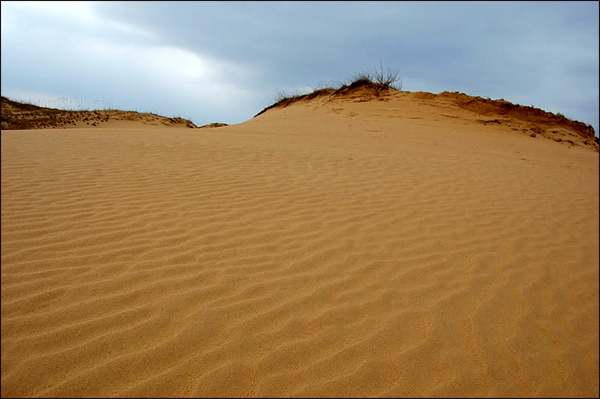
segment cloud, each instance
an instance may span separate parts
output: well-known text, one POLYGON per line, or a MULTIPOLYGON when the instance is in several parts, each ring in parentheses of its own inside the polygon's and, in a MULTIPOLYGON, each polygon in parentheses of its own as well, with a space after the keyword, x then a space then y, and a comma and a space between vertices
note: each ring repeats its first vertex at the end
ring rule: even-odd
POLYGON ((536 106, 598 125, 598 3, 582 2, 440 2, 436 3, 400 2, 98 2, 72 3, 61 7, 43 2, 27 4, 2 2, 2 88, 37 90, 54 95, 95 96, 109 97, 119 106, 151 107, 164 113, 179 109, 192 114, 194 122, 201 124, 219 121, 235 123, 248 119, 270 103, 278 91, 293 91, 327 82, 340 83, 356 72, 373 70, 381 63, 402 73, 405 91, 457 91, 536 106))
MULTIPOLYGON (((117 108, 142 110, 174 115, 186 114, 190 117, 212 113, 225 117, 223 110, 234 104, 251 115, 254 110, 243 104, 251 95, 247 90, 228 81, 229 77, 243 78, 252 76, 236 65, 199 54, 186 49, 154 42, 121 41, 122 34, 138 36, 147 30, 134 27, 125 29, 126 24, 118 22, 108 25, 119 27, 117 36, 93 34, 94 30, 84 30, 88 35, 72 35, 75 28, 81 24, 81 19, 95 26, 106 18, 90 17, 90 7, 80 7, 58 17, 64 24, 76 20, 73 26, 55 30, 46 20, 55 16, 54 11, 45 12, 53 7, 37 8, 27 5, 23 14, 18 14, 14 20, 19 23, 27 19, 33 28, 25 32, 15 31, 10 26, 2 31, 2 93, 18 93, 19 98, 37 96, 40 101, 53 102, 50 98, 69 98, 68 102, 86 108, 94 107, 86 100, 74 100, 92 96, 102 98, 101 103, 117 108), (43 74, 38 66, 43 59, 43 74), (27 45, 37 42, 35 46, 27 45)), ((145 34, 145 38, 151 38, 153 34, 145 34)))
MULTIPOLYGON (((51 23, 51 28, 56 29, 57 26, 64 30, 68 30, 73 33, 82 29, 89 32, 120 33, 127 35, 145 38, 151 38, 155 35, 149 30, 145 29, 111 19, 102 17, 94 11, 93 3, 84 1, 11 1, 9 2, 4 2, 2 6, 2 11, 10 13, 11 17, 17 17, 20 15, 26 15, 30 18, 38 20, 49 20, 51 23)), ((9 22, 9 31, 16 31, 15 26, 9 22)), ((7 17, 7 21, 11 20, 7 17)))

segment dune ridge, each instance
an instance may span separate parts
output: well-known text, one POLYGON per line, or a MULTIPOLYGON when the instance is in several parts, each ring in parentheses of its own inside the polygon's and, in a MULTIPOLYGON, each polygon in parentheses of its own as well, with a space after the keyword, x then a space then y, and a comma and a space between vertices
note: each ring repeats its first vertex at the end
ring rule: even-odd
MULTIPOLYGON (((513 131, 521 131, 533 137, 539 135, 557 142, 563 142, 567 145, 587 147, 598 151, 599 145, 599 140, 595 135, 595 131, 591 125, 570 119, 561 114, 556 114, 531 106, 525 106, 511 103, 502 99, 494 100, 477 96, 472 96, 458 92, 442 92, 438 94, 426 92, 410 92, 402 91, 372 82, 360 80, 348 85, 344 85, 337 89, 331 88, 319 89, 307 94, 285 97, 258 113, 255 118, 271 109, 283 108, 298 102, 309 102, 317 99, 332 102, 339 101, 344 102, 350 100, 358 102, 371 101, 375 99, 382 101, 394 101, 397 105, 398 99, 408 96, 413 99, 424 100, 434 107, 443 108, 451 108, 452 104, 480 115, 487 117, 487 119, 478 119, 477 122, 484 124, 508 125, 513 131), (489 119, 495 116, 501 119, 489 119)), ((456 118, 455 116, 445 114, 444 116, 456 118)), ((452 110, 451 114, 456 114, 456 110, 452 110)))
POLYGON ((1 100, 1 130, 22 130, 26 129, 63 128, 110 127, 137 124, 175 127, 198 128, 190 121, 180 117, 170 118, 155 114, 132 111, 111 110, 82 110, 74 111, 43 107, 32 104, 10 100, 2 95, 1 100))
POLYGON ((583 397, 598 396, 599 228, 599 154, 570 128, 556 126, 542 134, 567 136, 574 144, 530 137, 521 130, 531 123, 509 115, 499 123, 482 123, 499 117, 461 108, 451 96, 401 93, 373 97, 359 91, 333 100, 326 95, 271 109, 246 122, 217 129, 179 129, 163 126, 135 126, 1 131, 1 397, 140 396, 286 397, 293 396, 562 396, 583 397))

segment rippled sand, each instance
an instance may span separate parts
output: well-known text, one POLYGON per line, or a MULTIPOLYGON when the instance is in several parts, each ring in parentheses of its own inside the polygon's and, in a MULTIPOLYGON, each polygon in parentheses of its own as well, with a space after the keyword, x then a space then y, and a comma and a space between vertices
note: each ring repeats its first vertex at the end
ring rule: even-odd
POLYGON ((519 133, 509 124, 482 124, 481 115, 444 103, 433 106, 414 96, 405 95, 388 101, 308 101, 269 111, 243 124, 200 130, 145 125, 1 132, 1 397, 138 396, 599 396, 599 157, 593 150, 519 133))

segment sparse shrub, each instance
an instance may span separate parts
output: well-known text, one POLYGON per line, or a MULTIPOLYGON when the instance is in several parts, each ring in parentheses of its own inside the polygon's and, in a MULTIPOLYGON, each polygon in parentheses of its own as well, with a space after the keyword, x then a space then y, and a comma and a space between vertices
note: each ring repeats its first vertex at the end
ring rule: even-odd
POLYGON ((350 82, 349 87, 358 87, 358 86, 371 84, 373 83, 373 79, 371 75, 370 74, 365 72, 360 72, 362 73, 355 74, 353 78, 351 80, 351 84, 350 82))
POLYGON ((313 88, 313 89, 312 93, 305 95, 305 98, 308 100, 324 95, 326 95, 330 94, 335 91, 334 89, 330 88, 313 88))
POLYGON ((384 72, 381 60, 380 63, 380 70, 375 72, 374 77, 375 82, 380 84, 387 88, 392 88, 401 91, 403 82, 399 75, 399 71, 391 71, 388 67, 388 70, 384 72), (395 83, 400 82, 397 84, 395 83))
POLYGON ((255 118, 268 110, 277 107, 285 107, 299 100, 310 100, 322 95, 339 95, 348 94, 350 90, 361 87, 366 87, 374 90, 377 97, 379 97, 381 92, 387 89, 402 90, 402 80, 399 76, 399 72, 390 70, 385 71, 380 60, 380 70, 372 74, 365 72, 361 72, 353 75, 350 80, 350 83, 342 84, 343 83, 334 84, 333 87, 325 87, 325 85, 321 84, 313 88, 311 93, 305 94, 291 94, 284 91, 278 91, 273 104, 265 108, 254 116, 255 118))
POLYGON ((292 97, 292 96, 281 90, 277 92, 277 94, 275 100, 276 103, 286 100, 292 97))

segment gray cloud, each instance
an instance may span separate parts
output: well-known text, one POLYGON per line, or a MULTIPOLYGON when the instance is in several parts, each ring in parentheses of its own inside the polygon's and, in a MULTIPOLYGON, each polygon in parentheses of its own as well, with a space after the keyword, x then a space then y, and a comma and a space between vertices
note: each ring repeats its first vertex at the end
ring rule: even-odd
POLYGON ((2 3, 2 90, 32 90, 60 96, 105 97, 116 107, 154 110, 159 113, 187 116, 199 124, 221 121, 234 124, 248 119, 272 102, 278 90, 286 90, 345 80, 353 73, 373 70, 380 62, 401 72, 405 91, 457 91, 535 106, 593 124, 598 130, 598 2, 215 2, 99 2, 67 11, 71 3, 40 8, 2 3))

